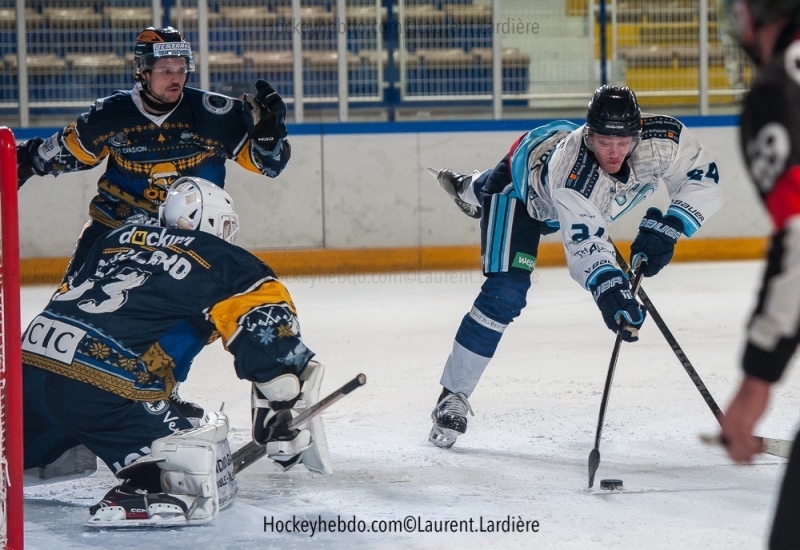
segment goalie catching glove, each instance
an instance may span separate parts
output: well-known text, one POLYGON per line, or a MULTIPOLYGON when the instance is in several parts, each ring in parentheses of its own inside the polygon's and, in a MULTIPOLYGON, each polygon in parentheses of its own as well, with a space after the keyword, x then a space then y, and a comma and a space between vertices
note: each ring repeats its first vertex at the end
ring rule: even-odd
POLYGON ((242 105, 245 121, 248 127, 248 133, 250 137, 257 146, 267 151, 272 151, 280 141, 288 135, 285 120, 287 107, 284 101, 271 84, 260 78, 256 83, 257 92, 255 95, 247 93, 242 96, 243 105, 242 105))
POLYGON ((638 330, 642 325, 646 316, 646 308, 638 303, 632 294, 628 278, 619 270, 614 268, 599 275, 594 283, 590 287, 593 297, 600 310, 604 320, 609 329, 616 333, 622 330, 622 339, 628 342, 634 342, 638 340, 638 330))
POLYGON ((332 469, 322 419, 318 414, 295 428, 289 428, 289 423, 306 409, 317 403, 319 399, 319 392, 324 372, 324 365, 312 360, 305 368, 299 378, 291 374, 285 374, 267 382, 253 384, 252 397, 253 441, 265 445, 267 456, 283 469, 287 470, 299 463, 303 463, 308 470, 325 475, 331 475, 332 469))

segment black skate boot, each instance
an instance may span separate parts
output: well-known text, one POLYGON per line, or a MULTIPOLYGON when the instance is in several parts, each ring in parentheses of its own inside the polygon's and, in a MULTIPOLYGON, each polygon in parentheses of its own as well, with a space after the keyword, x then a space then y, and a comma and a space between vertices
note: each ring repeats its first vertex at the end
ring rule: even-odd
POLYGON ((466 432, 467 424, 467 412, 474 416, 473 412, 466 396, 462 393, 452 393, 444 387, 438 402, 431 415, 434 423, 429 436, 429 441, 439 448, 450 449, 454 444, 458 436, 466 432))
POLYGON ((196 427, 198 427, 204 416, 204 409, 196 404, 185 400, 181 398, 178 392, 178 388, 181 384, 176 384, 173 389, 169 397, 169 404, 176 409, 196 427))
POLYGON ((106 528, 172 525, 181 525, 187 522, 188 505, 177 496, 164 493, 151 493, 126 485, 119 485, 110 490, 100 502, 90 507, 90 519, 86 526, 106 528))
POLYGON ((437 171, 433 169, 429 168, 429 172, 435 176, 443 190, 450 196, 462 212, 472 218, 479 219, 481 216, 481 207, 466 202, 459 197, 459 193, 461 193, 471 184, 472 176, 464 175, 457 173, 450 169, 445 168, 437 171))

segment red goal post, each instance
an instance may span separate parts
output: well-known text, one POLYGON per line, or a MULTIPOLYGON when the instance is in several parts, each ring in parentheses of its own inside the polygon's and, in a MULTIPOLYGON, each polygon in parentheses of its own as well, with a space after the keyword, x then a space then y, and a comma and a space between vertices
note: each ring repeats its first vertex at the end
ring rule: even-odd
POLYGON ((23 436, 22 425, 23 403, 22 389, 19 240, 16 149, 16 143, 12 131, 6 127, 0 127, 0 222, 2 226, 0 233, 0 505, 0 540, 3 549, 18 550, 23 548, 24 529, 23 518, 23 436))

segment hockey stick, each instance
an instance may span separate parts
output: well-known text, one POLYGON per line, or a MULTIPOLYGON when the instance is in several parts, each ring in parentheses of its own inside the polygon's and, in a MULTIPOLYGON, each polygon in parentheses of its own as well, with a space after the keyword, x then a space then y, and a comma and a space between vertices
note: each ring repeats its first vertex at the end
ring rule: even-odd
MULTIPOLYGON (((610 390, 616 365, 621 345, 624 326, 622 326, 617 333, 603 392, 596 431, 595 445, 589 456, 588 462, 589 480, 589 488, 593 487, 595 475, 600 463, 600 456, 599 447, 602 431, 605 413, 607 407, 610 390)), ((643 275, 643 269, 640 268, 634 278, 632 289, 632 294, 636 296, 636 292, 640 287, 641 279, 643 275)))
MULTIPOLYGON (((311 418, 319 414, 332 405, 337 401, 366 383, 366 376, 362 373, 312 406, 308 408, 290 421, 288 425, 288 429, 293 429, 306 422, 311 418)), ((234 474, 237 474, 261 458, 266 454, 266 446, 252 440, 232 454, 232 458, 234 474)))
MULTIPOLYGON (((713 398, 697 372, 648 296, 643 288, 639 286, 637 294, 647 309, 656 324, 701 395, 720 425, 723 417, 723 413, 713 398)), ((787 458, 792 446, 792 441, 780 439, 766 438, 761 438, 763 445, 762 452, 770 455, 787 458)), ((609 238, 617 257, 617 262, 626 273, 630 273, 630 268, 627 264, 622 254, 614 243, 609 238)))
MULTIPOLYGON (((762 453, 784 458, 790 458, 793 442, 788 440, 765 438, 757 436, 753 436, 760 444, 762 453)), ((699 437, 702 442, 709 445, 728 447, 729 441, 721 434, 710 435, 708 434, 701 434, 699 437)))

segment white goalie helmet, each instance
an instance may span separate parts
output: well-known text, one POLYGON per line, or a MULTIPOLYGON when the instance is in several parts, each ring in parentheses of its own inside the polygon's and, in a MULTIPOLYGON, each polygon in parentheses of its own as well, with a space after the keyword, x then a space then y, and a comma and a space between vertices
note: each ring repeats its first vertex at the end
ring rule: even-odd
POLYGON ((169 188, 165 202, 159 208, 159 221, 162 226, 191 230, 198 230, 215 235, 230 243, 234 242, 239 230, 238 217, 233 208, 233 201, 229 194, 219 187, 204 179, 195 177, 180 177, 169 188))

